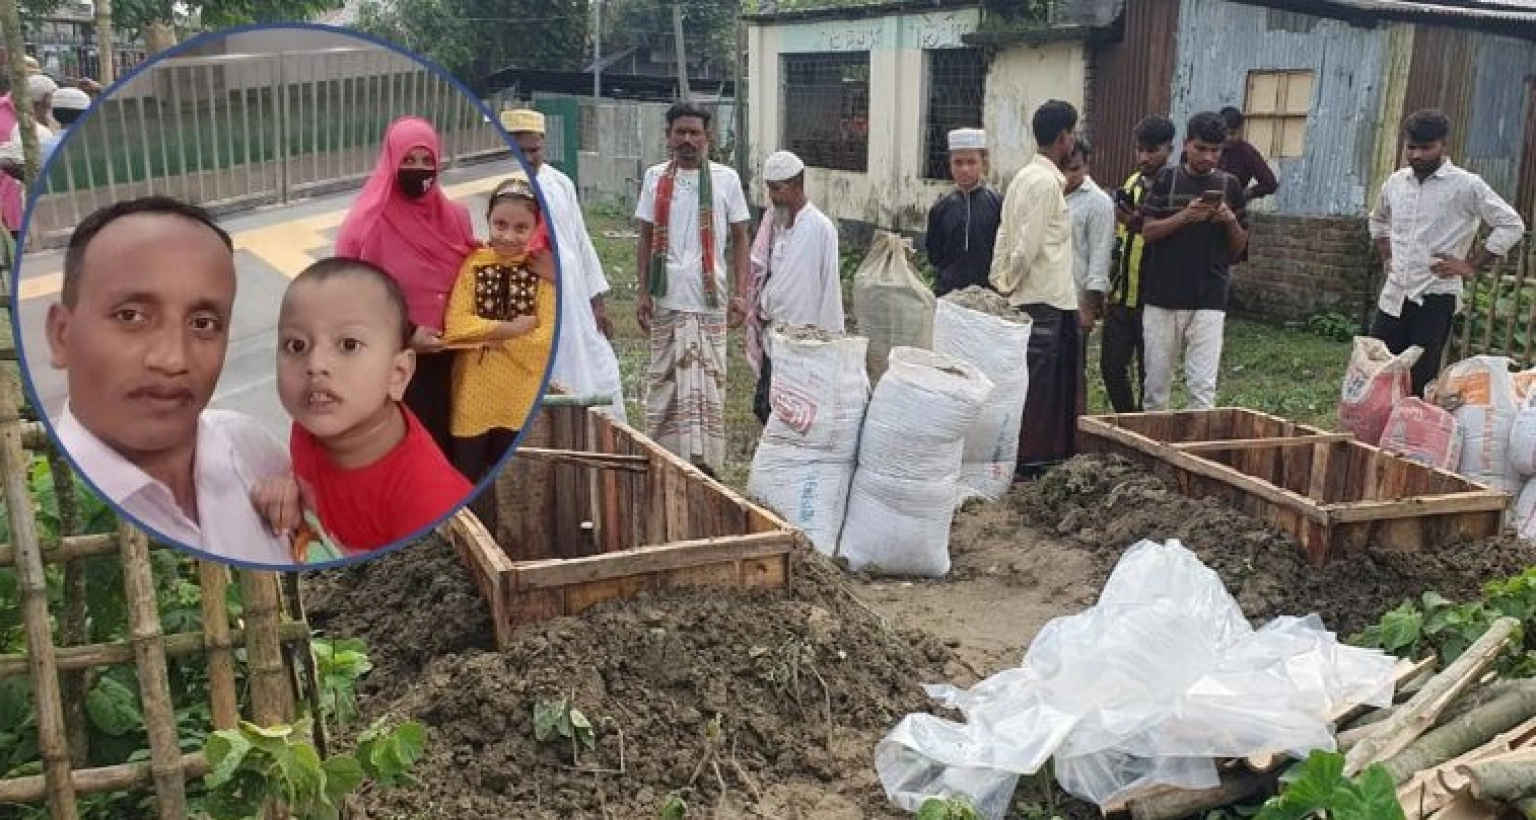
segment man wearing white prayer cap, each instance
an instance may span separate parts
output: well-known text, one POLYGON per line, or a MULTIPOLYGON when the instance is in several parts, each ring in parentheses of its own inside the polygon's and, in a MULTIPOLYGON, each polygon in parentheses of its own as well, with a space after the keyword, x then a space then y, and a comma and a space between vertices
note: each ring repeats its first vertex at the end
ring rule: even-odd
POLYGON ((621 421, 627 421, 618 358, 611 344, 612 324, 606 313, 604 295, 611 289, 588 233, 575 185, 567 175, 545 162, 546 119, 540 111, 530 109, 509 109, 500 113, 501 126, 511 134, 532 170, 547 207, 550 228, 559 257, 560 314, 558 343, 550 375, 550 385, 569 395, 611 397, 611 403, 603 405, 621 421))
POLYGON ((804 189, 805 165, 797 155, 779 150, 768 157, 761 171, 770 205, 763 215, 751 251, 752 284, 745 296, 747 356, 758 376, 752 411, 765 426, 771 410, 770 396, 772 344, 772 329, 780 325, 811 325, 840 335, 845 329, 839 261, 838 234, 835 224, 809 200, 804 189))
POLYGON ((52 95, 52 112, 55 119, 66 128, 72 125, 91 105, 91 99, 85 91, 75 87, 64 87, 59 89, 52 95))
POLYGON ((944 196, 930 209, 925 240, 927 256, 937 273, 933 291, 939 296, 971 286, 990 287, 989 275, 1002 208, 1002 196, 983 182, 988 169, 985 131, 975 128, 960 128, 948 133, 950 172, 957 188, 944 196))

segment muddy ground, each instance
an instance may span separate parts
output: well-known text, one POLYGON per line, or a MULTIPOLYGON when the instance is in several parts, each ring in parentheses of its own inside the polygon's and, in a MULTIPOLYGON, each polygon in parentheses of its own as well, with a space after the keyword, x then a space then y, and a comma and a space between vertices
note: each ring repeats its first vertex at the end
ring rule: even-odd
MULTIPOLYGON (((318 629, 366 638, 376 669, 362 684, 364 716, 409 715, 429 725, 428 755, 418 767, 421 788, 365 796, 362 816, 373 818, 650 818, 672 791, 681 794, 694 817, 860 820, 909 817, 887 805, 872 768, 872 748, 903 714, 930 708, 919 684, 944 681, 966 684, 1018 663, 1033 634, 1049 619, 1090 606, 1121 552, 1143 538, 1179 538, 1221 576, 1251 619, 1316 612, 1341 635, 1355 632, 1407 597, 1432 588, 1454 599, 1474 594, 1481 584, 1536 564, 1536 545, 1511 539, 1446 547, 1432 554, 1368 553, 1314 572, 1293 541, 1221 504, 1181 498, 1159 479, 1118 459, 1084 457, 1013 490, 1003 502, 970 506, 957 515, 951 541, 955 571, 941 582, 849 577, 813 554, 797 556, 792 587, 782 594, 681 593, 613 604, 522 630, 511 652, 491 653, 489 618, 453 553, 442 542, 425 542, 368 564, 307 577, 309 616, 318 629), (569 743, 537 743, 532 727, 535 702, 567 696, 596 726, 596 745, 573 760, 569 743)), ((1097 816, 1087 807, 1070 803, 1061 810, 1069 818, 1097 816)))

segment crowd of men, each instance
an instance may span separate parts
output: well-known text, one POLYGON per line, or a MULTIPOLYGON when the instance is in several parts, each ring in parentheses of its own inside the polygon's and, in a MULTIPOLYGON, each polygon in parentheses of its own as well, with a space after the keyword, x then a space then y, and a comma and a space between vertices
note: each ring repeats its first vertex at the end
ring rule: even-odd
MULTIPOLYGON (((1215 406, 1232 266, 1248 258, 1249 204, 1280 189, 1270 164, 1243 136, 1243 113, 1233 108, 1195 114, 1185 123, 1180 152, 1177 125, 1165 115, 1146 116, 1133 130, 1137 167, 1120 186, 1106 189, 1090 176, 1094 149, 1078 135, 1079 115, 1071 103, 1052 100, 1037 108, 1030 122, 1038 151, 1001 193, 988 185, 988 135, 977 127, 948 133, 949 165, 954 187, 928 213, 925 243, 937 296, 971 287, 993 289, 1031 321, 1028 391, 1016 468, 1020 477, 1031 477, 1075 454, 1076 420, 1086 410, 1087 337, 1102 324, 1099 370, 1115 413, 1168 410, 1176 372, 1180 370, 1192 409, 1215 406)), ((812 325, 836 332, 844 329, 836 226, 806 195, 804 162, 788 151, 774 152, 761 170, 770 206, 753 234, 739 177, 730 167, 708 161, 710 113, 681 103, 667 113, 667 140, 673 159, 647 170, 639 206, 640 325, 650 334, 651 357, 645 385, 648 429, 660 443, 711 473, 725 460, 726 327, 746 326, 748 358, 759 375, 753 411, 764 424, 770 411, 771 347, 765 329, 781 323, 812 325)), ((1508 254, 1525 230, 1521 217, 1478 176, 1455 166, 1445 153, 1451 123, 1440 111, 1425 109, 1403 123, 1406 166, 1387 178, 1372 212, 1369 228, 1386 277, 1370 332, 1397 353, 1414 344, 1425 351, 1412 379, 1416 395, 1437 375, 1464 281, 1508 254), (1482 250, 1472 252, 1479 227, 1494 228, 1482 250)))

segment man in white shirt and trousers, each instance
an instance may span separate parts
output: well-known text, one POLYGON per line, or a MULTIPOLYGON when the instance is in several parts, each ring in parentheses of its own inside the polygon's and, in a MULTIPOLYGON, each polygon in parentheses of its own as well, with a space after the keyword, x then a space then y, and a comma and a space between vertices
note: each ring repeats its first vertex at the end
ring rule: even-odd
POLYGON ((617 357, 610 341, 614 329, 607 315, 603 295, 611 289, 588 233, 575 186, 567 175, 545 162, 546 121, 541 111, 515 108, 501 113, 501 126, 511 134, 531 167, 547 208, 546 224, 558 252, 560 307, 559 338, 549 384, 566 394, 580 396, 602 396, 611 400, 610 411, 620 421, 626 421, 621 374, 617 357))
POLYGON ((1063 171, 1066 178, 1065 197, 1072 220, 1073 275, 1077 290, 1079 322, 1081 332, 1080 357, 1085 372, 1077 387, 1077 413, 1086 413, 1087 385, 1086 373, 1088 337, 1105 311, 1105 296, 1110 289, 1110 271, 1117 239, 1114 201, 1090 175, 1091 144, 1080 136, 1063 171))
MULTIPOLYGON (((267 434, 256 419, 234 411, 207 409, 223 368, 231 326, 237 279, 230 236, 203 210, 162 196, 120 202, 92 213, 76 227, 66 252, 60 299, 47 310, 46 331, 51 366, 67 373, 68 397, 64 408, 49 420, 63 450, 93 487, 155 537, 211 558, 271 569, 289 569, 295 565, 287 539, 272 533, 257 512, 250 495, 262 482, 290 472, 288 449, 267 434)), ((42 366, 38 351, 24 350, 30 368, 42 366)))
POLYGON ((810 325, 838 335, 845 331, 837 229, 833 222, 809 200, 805 191, 804 162, 790 151, 777 151, 764 162, 762 176, 770 203, 758 228, 751 255, 753 282, 748 314, 747 355, 758 376, 752 411, 765 426, 771 412, 770 391, 772 372, 772 329, 780 325, 810 325))
POLYGON ((1464 282, 1509 253, 1522 237, 1525 227, 1522 217, 1479 176, 1455 166, 1445 154, 1450 121, 1441 111, 1430 109, 1411 114, 1403 125, 1408 166, 1393 173, 1384 183, 1377 206, 1370 217, 1370 233, 1387 275, 1369 335, 1383 341, 1394 354, 1416 345, 1425 351, 1412 370, 1412 394, 1418 396, 1438 376, 1455 314, 1459 311, 1464 282), (1493 228, 1482 250, 1471 253, 1478 229, 1483 223, 1493 228))

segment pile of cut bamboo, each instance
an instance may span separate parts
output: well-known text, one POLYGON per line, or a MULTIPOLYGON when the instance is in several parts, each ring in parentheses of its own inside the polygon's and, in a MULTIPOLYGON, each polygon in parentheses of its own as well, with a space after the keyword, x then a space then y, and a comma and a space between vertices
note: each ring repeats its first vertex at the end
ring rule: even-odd
MULTIPOLYGON (((1515 618, 1500 618, 1482 637, 1442 671, 1435 672, 1435 658, 1400 663, 1396 672, 1397 704, 1384 710, 1355 709, 1334 715, 1339 748, 1345 755, 1345 776, 1355 776, 1374 764, 1381 764, 1398 785, 1398 799, 1408 820, 1495 820, 1512 812, 1536 820, 1536 680, 1505 680, 1489 670, 1510 641, 1518 639, 1520 624, 1515 618)), ((1148 820, 1172 820, 1273 794, 1279 786, 1279 776, 1287 761, 1275 755, 1222 761, 1222 780, 1218 788, 1195 791, 1158 786, 1132 795, 1120 805, 1106 808, 1106 816, 1148 820)))

